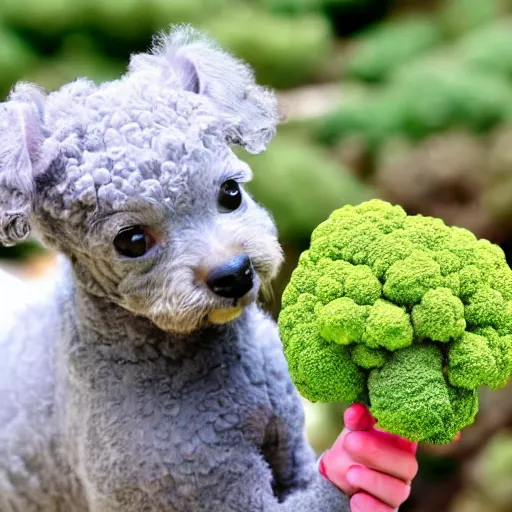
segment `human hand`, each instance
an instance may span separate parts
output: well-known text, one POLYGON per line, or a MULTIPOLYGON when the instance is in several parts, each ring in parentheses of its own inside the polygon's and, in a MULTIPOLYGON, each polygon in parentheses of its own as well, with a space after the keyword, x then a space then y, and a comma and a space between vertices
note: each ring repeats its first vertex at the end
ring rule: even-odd
POLYGON ((375 429, 376 421, 365 406, 361 404, 355 404, 346 410, 344 416, 345 428, 331 449, 324 453, 320 461, 320 472, 350 497, 351 512, 393 512, 408 499, 410 492, 410 485, 418 470, 416 458, 417 444, 397 436, 375 429))

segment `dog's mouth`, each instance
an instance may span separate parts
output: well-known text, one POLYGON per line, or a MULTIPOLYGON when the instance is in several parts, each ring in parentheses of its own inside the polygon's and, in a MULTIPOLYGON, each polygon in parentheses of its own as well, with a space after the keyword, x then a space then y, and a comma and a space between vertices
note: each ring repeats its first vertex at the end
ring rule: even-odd
POLYGON ((242 305, 237 305, 236 307, 214 310, 210 312, 208 316, 208 320, 210 323, 218 325, 225 324, 234 320, 242 313, 243 309, 242 305))
POLYGON ((256 301, 258 293, 259 286, 256 282, 252 289, 240 299, 234 299, 230 301, 232 303, 225 303, 228 301, 222 301, 226 304, 223 304, 211 309, 207 316, 207 321, 212 324, 220 325, 228 323, 239 317, 245 308, 256 301))

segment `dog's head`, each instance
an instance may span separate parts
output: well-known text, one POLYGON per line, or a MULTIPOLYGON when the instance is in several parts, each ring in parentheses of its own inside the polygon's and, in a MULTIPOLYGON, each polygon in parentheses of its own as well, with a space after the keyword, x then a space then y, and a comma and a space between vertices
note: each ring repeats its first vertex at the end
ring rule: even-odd
POLYGON ((76 282, 90 293, 104 297, 134 313, 147 317, 165 331, 187 333, 209 323, 224 323, 237 316, 275 276, 282 259, 272 218, 244 191, 243 184, 251 179, 251 171, 229 148, 236 143, 251 152, 262 151, 275 132, 278 116, 274 94, 256 85, 250 69, 186 26, 159 40, 151 53, 133 56, 127 74, 118 80, 98 86, 87 80, 78 80, 47 96, 35 86, 20 83, 0 109, 0 242, 10 245, 26 238, 32 230, 42 241, 67 256, 72 263, 76 282))

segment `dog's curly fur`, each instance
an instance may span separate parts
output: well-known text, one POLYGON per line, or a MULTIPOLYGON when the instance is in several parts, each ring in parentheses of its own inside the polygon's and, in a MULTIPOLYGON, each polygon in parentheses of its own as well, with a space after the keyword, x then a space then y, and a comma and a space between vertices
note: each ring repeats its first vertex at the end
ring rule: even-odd
POLYGON ((243 191, 243 206, 230 213, 217 209, 219 186, 227 180, 248 181, 252 172, 229 148, 235 143, 253 152, 262 151, 273 135, 279 118, 274 94, 256 85, 250 69, 188 27, 181 27, 160 38, 151 53, 133 56, 128 72, 118 80, 100 85, 80 79, 47 96, 34 85, 19 84, 0 108, 0 242, 11 245, 32 234, 61 254, 58 276, 49 287, 25 290, 1 277, 3 297, 0 343, 0 512, 153 512, 348 511, 347 498, 318 472, 312 451, 304 439, 302 408, 289 378, 275 324, 254 304, 259 289, 268 285, 280 266, 281 255, 272 218, 243 191), (233 254, 248 254, 256 273, 253 289, 238 304, 239 317, 224 324, 212 324, 212 313, 233 310, 233 301, 216 296, 203 284, 202 272, 233 254), (146 225, 157 243, 140 258, 121 257, 112 242, 121 227, 146 225), (12 297, 17 288, 26 300, 12 297))

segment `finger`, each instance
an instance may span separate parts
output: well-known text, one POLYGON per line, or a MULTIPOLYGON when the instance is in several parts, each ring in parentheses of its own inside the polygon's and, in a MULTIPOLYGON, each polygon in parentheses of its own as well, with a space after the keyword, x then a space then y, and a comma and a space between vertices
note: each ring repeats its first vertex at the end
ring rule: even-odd
POLYGON ((355 492, 363 491, 373 496, 393 508, 397 508, 408 499, 410 492, 410 486, 400 480, 386 474, 381 473, 362 466, 352 466, 347 473, 347 480, 357 491, 355 492))
POLYGON ((344 420, 345 428, 354 431, 361 431, 370 430, 373 426, 375 424, 375 420, 370 413, 367 407, 360 403, 356 403, 347 409, 344 414, 344 420))
POLYGON ((381 502, 372 496, 368 494, 362 492, 354 495, 350 500, 351 512, 395 512, 395 509, 381 502))
POLYGON ((343 449, 343 442, 344 438, 349 431, 371 431, 376 420, 371 415, 366 406, 360 403, 356 403, 345 410, 344 417, 345 428, 338 437, 332 447, 332 450, 337 453, 343 449))
POLYGON ((349 484, 346 478, 347 467, 351 463, 347 463, 347 455, 337 456, 330 449, 321 456, 319 463, 319 472, 337 487, 349 496, 353 495, 357 490, 349 484))
POLYGON ((350 432, 344 439, 344 448, 355 462, 366 466, 377 471, 389 474, 406 482, 411 481, 415 476, 418 470, 418 464, 415 457, 411 454, 399 448, 388 442, 381 436, 375 435, 377 432, 350 432))

